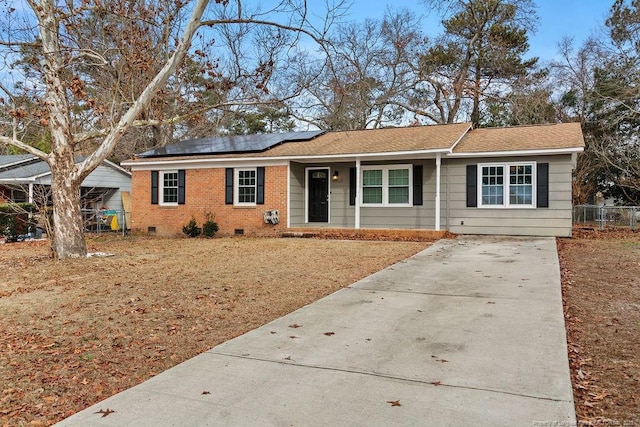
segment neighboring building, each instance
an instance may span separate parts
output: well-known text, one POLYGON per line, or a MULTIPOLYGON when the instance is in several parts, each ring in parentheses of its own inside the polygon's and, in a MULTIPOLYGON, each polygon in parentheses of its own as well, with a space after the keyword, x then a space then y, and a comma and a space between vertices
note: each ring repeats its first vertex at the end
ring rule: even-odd
MULTIPOLYGON (((50 198, 51 172, 47 163, 38 157, 28 154, 23 155, 0 155, 0 203, 13 202, 34 202, 39 203, 46 198, 51 202, 50 198)), ((94 211, 105 210, 123 211, 123 193, 129 194, 131 190, 131 174, 127 171, 114 163, 106 160, 88 175, 81 185, 81 197, 82 209, 94 211)))
POLYGON ((448 230, 455 233, 484 234, 570 236, 572 223, 572 174, 577 154, 583 151, 584 141, 579 123, 478 129, 466 123, 460 124, 337 132, 314 132, 209 138, 187 141, 143 153, 122 164, 132 169, 132 230, 140 232, 154 232, 160 235, 177 235, 193 215, 201 225, 207 212, 214 214, 222 234, 276 234, 291 228, 411 229, 448 230))

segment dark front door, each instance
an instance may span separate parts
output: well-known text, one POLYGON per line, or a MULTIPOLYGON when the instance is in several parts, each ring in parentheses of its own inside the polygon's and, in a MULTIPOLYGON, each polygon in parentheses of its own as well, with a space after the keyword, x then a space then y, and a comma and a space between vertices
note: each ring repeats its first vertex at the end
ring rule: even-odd
POLYGON ((309 196, 308 205, 308 218, 309 222, 328 222, 328 199, 329 169, 308 170, 308 192, 309 196))

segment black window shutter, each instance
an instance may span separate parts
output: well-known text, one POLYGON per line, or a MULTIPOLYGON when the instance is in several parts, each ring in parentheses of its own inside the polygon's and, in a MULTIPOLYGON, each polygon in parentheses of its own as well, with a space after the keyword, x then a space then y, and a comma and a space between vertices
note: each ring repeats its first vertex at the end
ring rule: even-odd
POLYGON ((265 174, 265 167, 258 167, 256 171, 257 178, 256 199, 256 204, 263 205, 264 203, 264 196, 265 174))
POLYGON ((466 203, 466 207, 477 207, 477 171, 477 167, 476 163, 471 165, 467 165, 466 170, 466 203))
POLYGON ((549 208, 549 163, 538 163, 536 177, 537 175, 537 207, 542 208, 549 208))
POLYGON ((356 168, 354 167, 350 168, 349 179, 349 204, 352 206, 356 205, 355 204, 356 192, 356 168))
POLYGON ((151 204, 158 204, 158 181, 159 175, 158 171, 151 171, 151 204))
POLYGON ((225 173, 225 204, 233 204, 233 182, 234 168, 226 168, 225 173))
POLYGON ((423 165, 413 165, 413 206, 419 206, 423 205, 423 165))
POLYGON ((185 170, 178 170, 178 204, 185 204, 185 170))

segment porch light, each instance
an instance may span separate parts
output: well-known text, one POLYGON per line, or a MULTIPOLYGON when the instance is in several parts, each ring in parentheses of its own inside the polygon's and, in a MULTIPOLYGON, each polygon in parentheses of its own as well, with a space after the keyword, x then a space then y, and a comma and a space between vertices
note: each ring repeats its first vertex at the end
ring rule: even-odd
POLYGON ((332 176, 332 180, 334 181, 337 181, 339 178, 339 173, 336 169, 336 172, 335 170, 332 176))

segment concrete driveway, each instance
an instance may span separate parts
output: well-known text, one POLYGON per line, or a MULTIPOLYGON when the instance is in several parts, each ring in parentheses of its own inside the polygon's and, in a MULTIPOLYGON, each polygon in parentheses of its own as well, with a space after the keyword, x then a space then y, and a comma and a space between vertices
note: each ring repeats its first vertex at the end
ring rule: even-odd
POLYGON ((403 425, 456 426, 521 426, 574 425, 575 418, 566 347, 557 252, 554 238, 461 237, 455 240, 441 240, 424 251, 303 308, 237 338, 224 343, 133 388, 108 399, 61 422, 60 426, 375 426, 403 425))

